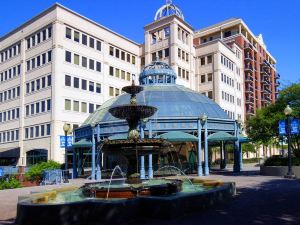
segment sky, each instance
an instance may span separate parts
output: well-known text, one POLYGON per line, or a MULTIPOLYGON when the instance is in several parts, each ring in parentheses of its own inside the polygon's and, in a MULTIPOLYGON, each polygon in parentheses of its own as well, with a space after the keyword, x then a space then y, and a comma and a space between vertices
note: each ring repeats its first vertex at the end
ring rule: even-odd
MULTIPOLYGON (((196 30, 206 27, 230 18, 242 18, 255 35, 262 34, 268 50, 277 59, 277 69, 281 76, 281 83, 286 84, 300 80, 300 0, 215 0, 211 1, 207 0, 173 0, 173 3, 181 9, 185 17, 185 21, 191 25, 196 30)), ((56 0, 61 4, 86 17, 93 20, 130 39, 139 43, 143 43, 144 36, 143 27, 147 24, 152 22, 156 11, 161 6, 165 4, 165 0, 68 0, 56 0)), ((56 1, 52 0, 0 0, 0 36, 2 36, 44 10, 53 5, 56 1)))

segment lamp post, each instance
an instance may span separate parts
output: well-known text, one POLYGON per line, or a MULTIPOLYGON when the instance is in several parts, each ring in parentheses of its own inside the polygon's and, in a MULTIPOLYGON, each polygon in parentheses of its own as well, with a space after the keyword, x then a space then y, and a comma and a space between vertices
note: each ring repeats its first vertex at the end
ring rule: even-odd
POLYGON ((63 129, 65 136, 65 170, 68 170, 68 166, 67 151, 67 135, 70 129, 70 125, 66 123, 64 123, 63 128, 63 129))
POLYGON ((200 118, 202 126, 204 126, 205 129, 204 134, 204 174, 205 176, 209 175, 208 158, 208 142, 207 138, 208 134, 207 123, 208 116, 205 114, 203 114, 200 118))
POLYGON ((288 172, 286 176, 284 177, 288 178, 292 178, 296 176, 294 174, 292 171, 292 167, 291 150, 291 131, 290 126, 291 126, 290 122, 291 120, 291 116, 290 116, 293 110, 291 109, 289 105, 288 104, 284 110, 284 114, 285 114, 287 118, 286 121, 287 126, 286 126, 288 141, 288 172))

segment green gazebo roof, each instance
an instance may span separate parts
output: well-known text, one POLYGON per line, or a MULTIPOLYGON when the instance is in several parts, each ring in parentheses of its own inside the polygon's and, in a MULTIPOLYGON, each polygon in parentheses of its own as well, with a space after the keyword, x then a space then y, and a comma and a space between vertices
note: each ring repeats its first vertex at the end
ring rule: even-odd
POLYGON ((212 134, 208 136, 208 140, 209 142, 226 141, 236 141, 238 138, 226 132, 220 131, 221 132, 217 132, 212 134))
POLYGON ((168 141, 175 142, 186 142, 188 141, 193 142, 197 142, 198 140, 199 139, 195 136, 188 133, 187 133, 180 131, 171 131, 157 136, 154 138, 160 138, 164 139, 168 141))
POLYGON ((92 147, 92 142, 86 139, 82 139, 76 142, 72 145, 72 148, 83 148, 92 147))

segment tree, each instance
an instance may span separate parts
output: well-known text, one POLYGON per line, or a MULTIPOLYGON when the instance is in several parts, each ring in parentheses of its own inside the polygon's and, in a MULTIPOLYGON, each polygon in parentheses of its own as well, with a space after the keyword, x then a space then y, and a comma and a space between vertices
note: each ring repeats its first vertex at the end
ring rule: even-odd
POLYGON ((250 153, 256 153, 257 151, 255 145, 251 143, 243 143, 242 146, 243 155, 244 154, 248 155, 247 156, 248 158, 249 154, 250 153))

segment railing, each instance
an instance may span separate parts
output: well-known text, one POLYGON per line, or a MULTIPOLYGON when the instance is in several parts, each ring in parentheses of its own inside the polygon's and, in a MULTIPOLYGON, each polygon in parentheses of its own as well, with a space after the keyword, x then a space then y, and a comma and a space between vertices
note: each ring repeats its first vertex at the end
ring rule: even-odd
POLYGON ((253 67, 251 66, 245 66, 244 70, 247 71, 253 71, 253 67))

